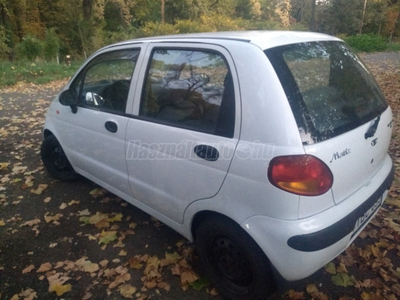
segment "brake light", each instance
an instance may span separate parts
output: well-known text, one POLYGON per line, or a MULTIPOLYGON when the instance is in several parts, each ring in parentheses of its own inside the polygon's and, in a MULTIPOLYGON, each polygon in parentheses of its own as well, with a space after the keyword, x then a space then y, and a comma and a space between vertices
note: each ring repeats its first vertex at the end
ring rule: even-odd
POLYGON ((277 157, 271 160, 268 171, 268 178, 272 184, 281 189, 298 195, 309 196, 316 196, 324 194, 332 187, 333 181, 333 176, 327 165, 319 159, 310 155, 294 155, 290 156, 283 156, 277 157))

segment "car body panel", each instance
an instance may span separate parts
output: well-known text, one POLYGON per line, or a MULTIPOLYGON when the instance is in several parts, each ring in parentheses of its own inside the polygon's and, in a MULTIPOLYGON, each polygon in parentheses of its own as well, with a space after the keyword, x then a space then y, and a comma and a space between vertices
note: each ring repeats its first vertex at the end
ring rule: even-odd
POLYGON ((321 34, 277 31, 263 32, 245 32, 206 33, 147 38, 123 42, 103 48, 89 58, 67 85, 66 90, 94 58, 104 53, 124 49, 140 49, 131 83, 125 112, 117 114, 78 106, 76 114, 71 107, 61 105, 56 97, 51 104, 45 121, 45 134, 55 134, 75 171, 95 182, 163 222, 191 241, 195 240, 193 224, 199 214, 220 214, 238 223, 257 243, 283 277, 289 280, 301 279, 313 273, 345 249, 376 212, 386 196, 391 180, 392 161, 387 154, 392 125, 392 117, 390 107, 382 113, 373 137, 366 138, 365 134, 376 122, 376 117, 353 129, 332 138, 306 145, 303 140, 281 81, 263 50, 289 44, 322 41, 342 42, 336 38, 321 34), (228 137, 151 120, 141 115, 141 107, 150 61, 155 49, 176 49, 213 51, 223 56, 232 76, 235 99, 235 122, 233 135, 228 137), (322 195, 311 197, 302 196, 282 190, 269 182, 268 173, 271 160, 278 156, 305 155, 312 155, 325 162, 333 174, 333 187, 322 195), (358 214, 352 231, 320 249, 316 246, 310 251, 290 242, 310 238, 345 220, 355 221, 349 215, 358 214), (215 160, 205 160, 193 153, 197 145, 213 146, 221 155, 215 160), (114 122, 118 128, 117 132, 110 132, 104 127, 107 121, 114 122), (378 203, 374 201, 377 192, 382 193, 378 203), (364 213, 358 210, 371 203, 364 213))

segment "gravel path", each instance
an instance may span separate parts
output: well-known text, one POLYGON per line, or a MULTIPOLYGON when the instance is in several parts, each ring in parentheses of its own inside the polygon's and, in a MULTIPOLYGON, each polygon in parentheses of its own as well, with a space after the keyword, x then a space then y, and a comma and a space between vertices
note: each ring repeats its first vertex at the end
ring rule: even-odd
POLYGON ((400 52, 381 52, 379 53, 373 53, 369 54, 363 53, 359 55, 362 59, 367 65, 375 65, 379 67, 387 69, 390 68, 394 68, 398 70, 400 67, 400 52))

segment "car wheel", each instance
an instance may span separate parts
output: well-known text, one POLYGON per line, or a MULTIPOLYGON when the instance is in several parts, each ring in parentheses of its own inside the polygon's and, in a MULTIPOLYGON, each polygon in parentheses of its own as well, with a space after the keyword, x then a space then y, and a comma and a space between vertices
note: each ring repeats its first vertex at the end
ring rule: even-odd
POLYGON ((202 263, 211 281, 216 287, 221 295, 229 299, 265 299, 275 291, 275 283, 270 262, 261 249, 249 235, 236 223, 228 218, 220 217, 212 217, 202 222, 197 229, 196 234, 196 249, 202 263))
POLYGON ((41 157, 45 167, 50 174, 55 178, 64 181, 73 181, 77 180, 79 176, 74 170, 64 152, 60 144, 54 135, 49 135, 51 136, 46 137, 42 144, 41 149, 41 157))

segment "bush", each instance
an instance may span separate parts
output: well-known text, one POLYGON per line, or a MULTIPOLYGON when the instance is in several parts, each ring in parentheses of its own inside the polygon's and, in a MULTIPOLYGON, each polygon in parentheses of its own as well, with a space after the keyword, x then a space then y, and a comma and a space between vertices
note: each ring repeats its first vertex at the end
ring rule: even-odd
POLYGON ((17 45, 16 49, 17 55, 19 58, 26 59, 30 61, 33 61, 38 58, 42 56, 43 52, 43 42, 35 37, 31 35, 26 35, 28 36, 24 37, 22 42, 17 45))
POLYGON ((387 45, 385 40, 381 36, 373 34, 361 34, 363 35, 352 36, 345 38, 345 41, 353 48, 357 51, 366 52, 375 52, 382 51, 386 50, 387 45))
POLYGON ((146 25, 141 27, 134 33, 134 37, 137 38, 142 37, 157 36, 174 34, 178 33, 172 24, 155 22, 149 22, 145 24, 146 25))
POLYGON ((11 49, 9 48, 8 43, 9 40, 6 35, 6 31, 4 27, 2 26, 0 26, 0 59, 4 59, 9 56, 8 55, 11 49))
POLYGON ((59 52, 59 48, 60 48, 58 35, 56 33, 54 28, 46 30, 46 32, 44 47, 44 51, 45 59, 48 61, 52 61, 57 58, 59 52))
POLYGON ((190 20, 177 20, 174 26, 176 28, 177 32, 183 34, 187 33, 204 32, 215 31, 214 27, 207 25, 203 24, 199 21, 195 20, 194 21, 190 20))

